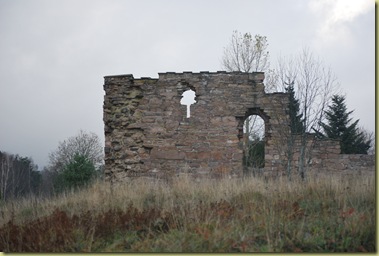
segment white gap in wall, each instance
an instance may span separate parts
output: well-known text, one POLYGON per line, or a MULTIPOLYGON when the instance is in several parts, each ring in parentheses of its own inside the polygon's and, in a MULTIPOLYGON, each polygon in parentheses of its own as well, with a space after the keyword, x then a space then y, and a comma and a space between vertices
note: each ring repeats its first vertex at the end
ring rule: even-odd
POLYGON ((197 102, 195 100, 196 95, 194 91, 190 89, 186 91, 181 95, 183 96, 180 102, 181 105, 187 105, 187 116, 185 117, 189 118, 190 116, 190 105, 191 105, 197 102))

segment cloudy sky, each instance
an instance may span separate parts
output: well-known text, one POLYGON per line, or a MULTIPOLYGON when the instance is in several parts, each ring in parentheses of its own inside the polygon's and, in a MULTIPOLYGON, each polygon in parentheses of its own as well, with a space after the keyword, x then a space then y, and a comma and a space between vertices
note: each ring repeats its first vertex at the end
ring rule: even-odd
POLYGON ((158 77, 158 72, 207 71, 221 70, 220 62, 224 47, 228 44, 233 30, 268 36, 272 67, 280 56, 289 56, 297 53, 306 46, 333 70, 347 99, 348 110, 354 110, 354 119, 360 119, 360 125, 373 132, 375 125, 375 3, 371 0, 193 0, 150 0, 0 0, 0 151, 32 157, 41 169, 48 163, 48 154, 56 148, 59 142, 78 133, 80 129, 97 133, 104 141, 102 115, 103 95, 103 75, 132 74, 136 77, 158 77))

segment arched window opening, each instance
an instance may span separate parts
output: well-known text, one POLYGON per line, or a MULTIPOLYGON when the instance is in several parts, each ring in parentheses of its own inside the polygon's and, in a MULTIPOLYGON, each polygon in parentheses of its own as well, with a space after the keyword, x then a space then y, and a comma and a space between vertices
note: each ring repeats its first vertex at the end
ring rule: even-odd
POLYGON ((250 115, 245 119, 243 129, 243 150, 244 152, 243 163, 245 170, 251 172, 255 175, 259 169, 264 167, 265 159, 265 122, 260 116, 256 115, 250 115))
POLYGON ((196 99, 195 101, 196 96, 195 92, 192 90, 190 89, 184 92, 183 92, 181 101, 180 102, 181 105, 187 105, 187 112, 186 117, 189 118, 191 116, 190 111, 190 106, 195 103, 196 103, 196 99))

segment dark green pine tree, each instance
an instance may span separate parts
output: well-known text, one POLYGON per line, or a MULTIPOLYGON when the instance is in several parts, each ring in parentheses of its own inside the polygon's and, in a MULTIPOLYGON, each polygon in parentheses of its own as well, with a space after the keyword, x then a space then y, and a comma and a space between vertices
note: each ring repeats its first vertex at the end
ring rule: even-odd
POLYGON ((353 111, 348 112, 345 102, 345 96, 334 95, 332 98, 332 103, 329 107, 329 109, 325 111, 327 123, 321 123, 321 127, 323 128, 324 132, 324 136, 329 138, 336 139, 340 139, 341 153, 344 154, 367 154, 367 152, 370 147, 371 141, 367 141, 363 133, 359 131, 358 126, 359 120, 352 122, 352 118, 349 117, 353 111))
POLYGON ((64 168, 62 172, 58 175, 54 182, 55 187, 58 192, 64 191, 66 189, 77 188, 85 185, 92 181, 96 174, 96 169, 92 162, 86 157, 82 155, 76 154, 73 160, 68 163, 64 168))
POLYGON ((300 112, 300 105, 298 99, 296 99, 295 94, 294 88, 294 84, 292 81, 285 89, 286 92, 289 93, 289 115, 290 119, 291 133, 294 134, 302 134, 305 132, 303 116, 300 112))

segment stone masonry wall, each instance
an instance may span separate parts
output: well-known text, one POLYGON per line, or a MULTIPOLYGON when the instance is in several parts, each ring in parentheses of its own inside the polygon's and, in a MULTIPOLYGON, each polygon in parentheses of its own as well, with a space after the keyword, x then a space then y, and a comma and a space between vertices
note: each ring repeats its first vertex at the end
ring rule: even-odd
POLYGON ((286 124, 288 117, 286 109, 288 102, 288 95, 284 93, 265 94, 263 84, 264 74, 259 72, 255 73, 241 73, 237 72, 229 73, 219 71, 194 73, 190 72, 178 73, 159 73, 159 79, 144 78, 136 79, 131 75, 106 76, 104 87, 106 94, 104 98, 105 148, 105 171, 106 177, 116 180, 121 180, 127 177, 140 176, 172 176, 181 172, 189 172, 195 175, 204 175, 217 176, 223 174, 240 175, 243 169, 242 164, 243 153, 242 149, 243 123, 247 116, 254 114, 260 115, 265 121, 266 145, 266 153, 273 157, 267 160, 272 168, 280 168, 274 164, 279 158, 274 141, 278 133, 288 128, 286 124), (180 104, 183 92, 191 89, 196 92, 196 103, 191 106, 191 118, 186 118, 186 106, 180 104), (273 116, 280 116, 282 121, 270 118, 273 116))
POLYGON ((353 154, 340 154, 340 146, 338 140, 321 140, 317 141, 313 151, 313 155, 311 163, 311 170, 315 171, 326 170, 330 172, 353 171, 375 171, 375 155, 353 154))
MULTIPOLYGON (((340 145, 339 140, 327 139, 319 139, 315 138, 314 134, 309 134, 307 138, 308 146, 307 159, 310 158, 309 166, 309 170, 315 172, 325 171, 330 172, 355 171, 375 171, 375 155, 353 154, 341 154, 340 145)), ((297 167, 298 165, 298 160, 300 153, 300 137, 295 139, 294 153, 293 158, 294 166, 297 167)))

